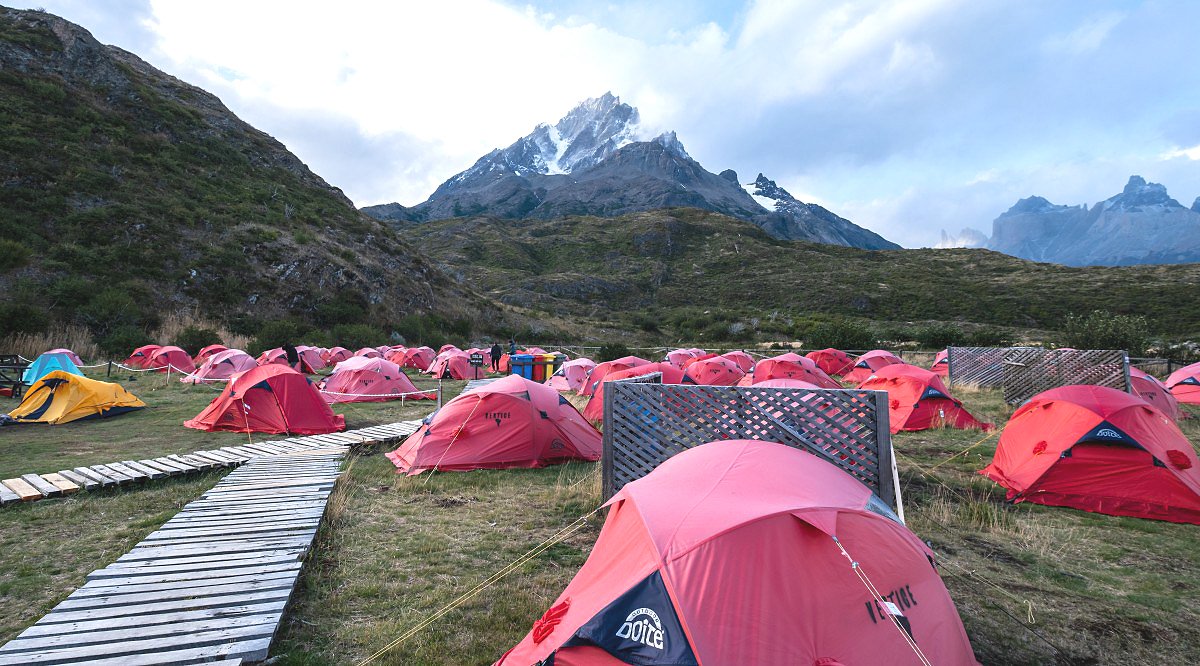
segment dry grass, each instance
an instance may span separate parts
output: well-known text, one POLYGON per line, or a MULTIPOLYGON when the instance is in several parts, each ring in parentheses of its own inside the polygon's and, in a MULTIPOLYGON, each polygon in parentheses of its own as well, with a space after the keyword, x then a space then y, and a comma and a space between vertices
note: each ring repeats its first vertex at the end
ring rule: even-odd
POLYGON ((197 310, 189 309, 170 313, 165 316, 159 326, 151 335, 150 339, 162 341, 165 345, 177 339, 179 335, 184 329, 191 327, 211 330, 216 332, 226 346, 233 348, 245 350, 250 341, 250 337, 233 333, 217 321, 204 317, 197 310))
POLYGON ((13 334, 0 338, 0 349, 5 353, 19 354, 25 358, 32 359, 51 349, 64 348, 72 350, 86 362, 97 362, 101 355, 90 331, 83 327, 74 325, 67 325, 47 332, 34 334, 20 333, 13 334))

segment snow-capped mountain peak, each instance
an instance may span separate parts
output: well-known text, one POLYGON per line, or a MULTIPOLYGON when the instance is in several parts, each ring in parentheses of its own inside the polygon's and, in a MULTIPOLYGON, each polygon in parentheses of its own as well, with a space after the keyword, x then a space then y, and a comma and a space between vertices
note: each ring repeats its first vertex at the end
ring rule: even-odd
POLYGON ((581 103, 554 124, 540 124, 528 135, 501 152, 517 174, 532 172, 546 175, 568 174, 575 170, 592 166, 622 147, 639 139, 639 115, 637 110, 610 93, 606 93, 600 97, 589 99, 581 103))

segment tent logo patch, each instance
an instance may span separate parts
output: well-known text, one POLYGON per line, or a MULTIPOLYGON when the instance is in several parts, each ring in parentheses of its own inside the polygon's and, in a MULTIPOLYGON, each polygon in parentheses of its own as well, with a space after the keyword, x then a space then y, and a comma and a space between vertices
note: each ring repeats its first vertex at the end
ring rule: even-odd
POLYGON ((1121 434, 1110 428, 1102 428, 1096 432, 1094 436, 1098 438, 1123 439, 1121 434))
POLYGON ((664 632, 661 620, 655 611, 649 608, 643 607, 637 609, 630 613, 615 634, 618 637, 642 644, 660 650, 664 649, 664 632))

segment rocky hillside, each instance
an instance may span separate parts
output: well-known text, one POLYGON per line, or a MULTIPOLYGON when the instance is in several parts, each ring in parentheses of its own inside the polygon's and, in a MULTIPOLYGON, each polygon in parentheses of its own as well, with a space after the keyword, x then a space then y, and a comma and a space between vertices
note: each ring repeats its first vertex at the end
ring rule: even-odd
POLYGON ((1194 334, 1200 330, 1200 315, 1193 306, 1200 289, 1200 265, 1072 268, 1026 261, 979 249, 877 251, 775 239, 753 224, 698 209, 670 209, 606 218, 588 217, 512 220, 483 217, 460 218, 417 225, 412 232, 426 246, 439 248, 437 258, 445 267, 500 301, 553 313, 665 327, 673 317, 712 322, 714 317, 736 317, 750 323, 819 313, 889 320, 952 320, 1028 328, 1057 328, 1068 313, 1107 309, 1113 312, 1146 314, 1163 333, 1194 334))
POLYGON ((1085 205, 1056 205, 1037 195, 1023 199, 994 220, 992 237, 985 245, 991 249, 1018 257, 1075 266, 1092 265, 1174 264, 1200 261, 1200 199, 1189 209, 1170 197, 1162 184, 1149 183, 1140 176, 1132 176, 1122 192, 1089 208, 1085 205))
POLYGON ((805 240, 873 249, 896 249, 897 245, 818 206, 802 203, 761 175, 757 181, 744 189, 733 170, 712 174, 689 155, 673 131, 650 137, 642 137, 637 110, 608 92, 601 97, 585 101, 553 125, 543 124, 505 149, 498 149, 480 158, 473 166, 446 181, 424 202, 410 208, 392 203, 362 209, 379 219, 397 222, 424 222, 455 217, 482 215, 515 219, 550 219, 566 215, 614 216, 669 207, 692 207, 718 212, 756 224, 776 238, 805 240))
POLYGON ((44 12, 0 8, 0 197, 0 254, 1 332, 55 322, 84 324, 103 337, 116 327, 147 327, 165 310, 195 308, 214 319, 239 317, 262 321, 290 314, 302 319, 324 305, 350 301, 380 324, 410 314, 481 313, 477 305, 459 298, 463 290, 404 243, 390 227, 360 213, 344 195, 312 172, 279 142, 237 118, 215 96, 161 72, 128 52, 98 43, 85 29, 44 12))

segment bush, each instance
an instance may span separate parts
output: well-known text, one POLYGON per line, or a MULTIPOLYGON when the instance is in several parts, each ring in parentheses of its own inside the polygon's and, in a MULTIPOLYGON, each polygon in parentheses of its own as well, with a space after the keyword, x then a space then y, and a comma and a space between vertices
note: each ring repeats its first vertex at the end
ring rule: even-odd
POLYGON ((983 328, 968 333, 962 343, 964 346, 983 347, 1006 347, 1013 344, 1013 337, 1001 329, 983 328))
POLYGON ((918 329, 915 334, 916 340, 922 349, 933 350, 940 350, 950 346, 960 345, 966 338, 963 330, 954 324, 933 324, 918 329))
POLYGON ((28 263, 31 255, 31 251, 20 243, 6 239, 0 239, 0 273, 5 273, 24 266, 28 263))
POLYGON ((194 357, 203 347, 215 344, 219 344, 223 342, 219 334, 215 330, 194 326, 186 326, 175 337, 173 344, 183 349, 194 357))
POLYGON ((600 347, 595 360, 601 362, 611 361, 620 358, 631 355, 629 348, 625 345, 620 343, 606 343, 600 347))
POLYGON ((1066 318, 1064 328, 1064 346, 1080 349, 1103 349, 1126 350, 1130 355, 1139 356, 1144 354, 1150 337, 1149 324, 1145 317, 1132 315, 1115 315, 1107 311, 1097 310, 1085 315, 1070 314, 1066 318))
POLYGON ((96 294, 87 305, 81 307, 76 311, 78 320, 102 338, 121 328, 140 328, 144 321, 138 303, 127 291, 120 288, 112 287, 103 290, 96 294))
POLYGON ((386 341, 389 337, 384 331, 365 324, 341 324, 333 328, 331 332, 331 342, 335 345, 345 347, 353 351, 368 346, 376 346, 386 341))
POLYGON ((297 344, 303 332, 300 325, 293 321, 284 319, 266 322, 260 329, 251 343, 251 349, 246 351, 251 353, 260 352, 278 347, 288 343, 297 344))
POLYGON ((45 331, 49 323, 49 316, 44 310, 32 305, 21 303, 0 303, 0 336, 5 336, 16 333, 39 333, 45 331))
POLYGON ((842 320, 815 324, 811 327, 804 339, 804 346, 812 349, 831 348, 846 350, 867 350, 873 348, 876 344, 875 332, 867 325, 852 321, 842 320))
POLYGON ((313 319, 318 326, 328 328, 340 325, 364 323, 367 318, 367 312, 365 308, 357 303, 346 300, 336 300, 318 304, 313 313, 313 319))
POLYGON ((135 348, 149 343, 149 336, 142 330, 134 326, 123 325, 115 328, 99 340, 99 348, 112 360, 117 361, 124 360, 135 348))

